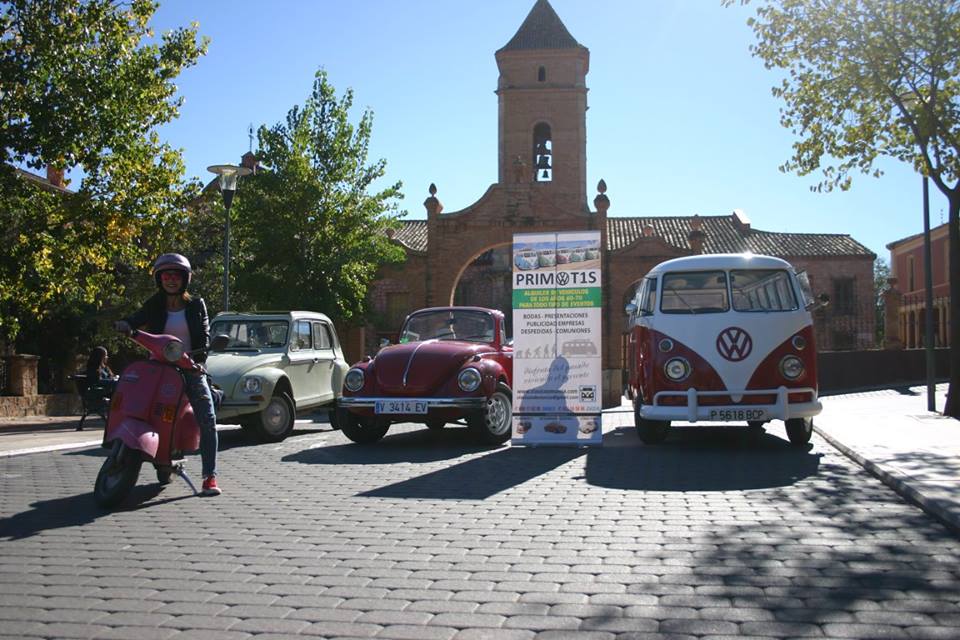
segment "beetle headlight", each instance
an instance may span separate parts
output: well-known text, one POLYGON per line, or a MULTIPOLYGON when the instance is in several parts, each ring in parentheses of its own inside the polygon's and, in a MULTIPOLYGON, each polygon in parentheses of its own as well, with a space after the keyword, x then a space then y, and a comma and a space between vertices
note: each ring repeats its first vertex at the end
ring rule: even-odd
POLYGON ((344 387, 351 392, 358 392, 364 385, 364 381, 365 379, 363 370, 353 368, 348 371, 344 379, 344 387))
POLYGON ((678 382, 687 378, 692 370, 687 360, 679 357, 676 357, 669 360, 664 367, 664 371, 668 378, 674 382, 678 382))
POLYGON ((458 376, 458 384, 461 390, 468 392, 474 392, 480 385, 482 378, 481 373, 475 368, 469 367, 462 370, 458 376))
POLYGON ((780 370, 783 376, 790 380, 796 380, 804 374, 805 368, 802 360, 796 356, 788 355, 781 360, 780 365, 780 370))
POLYGON ((167 362, 174 363, 178 362, 184 353, 183 343, 178 340, 173 340, 164 345, 162 355, 167 362))
POLYGON ((241 384, 241 389, 243 393, 250 394, 257 394, 261 392, 262 388, 262 379, 257 376, 250 376, 243 378, 241 384))

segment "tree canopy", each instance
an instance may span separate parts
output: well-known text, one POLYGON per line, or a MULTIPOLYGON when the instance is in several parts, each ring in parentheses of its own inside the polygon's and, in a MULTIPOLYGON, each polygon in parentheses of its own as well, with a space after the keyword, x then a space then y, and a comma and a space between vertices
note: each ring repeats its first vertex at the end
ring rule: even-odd
POLYGON ((243 178, 231 211, 236 247, 230 273, 237 277, 232 289, 249 305, 262 309, 308 308, 324 312, 341 321, 355 320, 365 312, 368 285, 382 264, 403 260, 403 250, 387 238, 386 231, 397 226, 401 182, 378 188, 379 180, 385 176, 387 163, 383 159, 367 162, 374 115, 370 110, 363 111, 356 126, 349 121, 354 95, 349 89, 338 98, 324 71, 317 72, 311 93, 305 104, 292 107, 282 123, 259 127, 257 157, 262 166, 256 174, 243 178))
POLYGON ((160 141, 155 128, 177 116, 180 104, 173 79, 205 53, 206 41, 198 37, 196 26, 179 28, 155 39, 148 25, 157 5, 147 0, 12 0, 0 2, 0 160, 0 232, 4 250, 0 262, 0 342, 14 340, 25 317, 37 322, 64 306, 120 300, 126 269, 146 266, 158 245, 174 242, 187 216, 186 206, 200 185, 184 181, 181 154, 160 141), (15 167, 37 170, 50 166, 60 170, 75 170, 82 175, 81 185, 65 189, 48 188, 15 167))
MULTIPOLYGON (((748 21, 758 40, 750 50, 770 68, 785 74, 772 93, 782 100, 781 123, 797 136, 792 156, 780 169, 806 175, 819 171, 823 179, 814 187, 818 190, 849 189, 855 171, 880 177, 875 161, 886 156, 910 164, 931 180, 949 201, 950 273, 957 273, 960 262, 960 47, 960 0, 765 0, 757 3, 756 15, 748 21)), ((951 381, 945 413, 960 418, 960 277, 951 279, 951 381)), ((722 0, 726 6, 737 0, 722 0)))

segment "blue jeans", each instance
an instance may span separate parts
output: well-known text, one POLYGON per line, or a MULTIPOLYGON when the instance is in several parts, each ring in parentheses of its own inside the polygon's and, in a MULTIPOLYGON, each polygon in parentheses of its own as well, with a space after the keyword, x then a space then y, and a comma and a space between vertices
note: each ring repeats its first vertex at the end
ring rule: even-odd
POLYGON ((216 417, 212 394, 206 375, 192 372, 183 372, 186 385, 185 389, 200 428, 200 450, 203 477, 216 476, 216 460, 218 448, 218 438, 216 428, 216 417))

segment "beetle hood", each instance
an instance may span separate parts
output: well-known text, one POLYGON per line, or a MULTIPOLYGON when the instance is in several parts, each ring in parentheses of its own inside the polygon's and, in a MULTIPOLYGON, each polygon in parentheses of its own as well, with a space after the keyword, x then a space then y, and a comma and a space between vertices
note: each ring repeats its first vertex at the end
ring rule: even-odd
POLYGON ((489 345, 467 342, 443 340, 430 340, 390 346, 380 351, 374 362, 375 380, 382 393, 402 395, 418 395, 434 393, 455 376, 462 364, 474 356, 490 351, 489 345))

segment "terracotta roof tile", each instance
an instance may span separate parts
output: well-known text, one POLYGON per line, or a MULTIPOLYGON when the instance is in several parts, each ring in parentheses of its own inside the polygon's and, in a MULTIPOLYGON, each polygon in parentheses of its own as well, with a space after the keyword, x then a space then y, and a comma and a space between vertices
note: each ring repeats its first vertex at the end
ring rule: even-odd
POLYGON ((563 49, 576 48, 581 46, 571 35, 547 0, 538 0, 516 33, 500 51, 540 49, 563 49))
MULTIPOLYGON (((846 234, 828 234, 772 232, 748 228, 744 229, 736 222, 734 215, 722 216, 701 216, 701 230, 705 233, 704 244, 704 253, 737 253, 746 251, 777 256, 827 256, 874 255, 869 249, 846 234)), ((660 237, 670 244, 685 250, 690 249, 687 237, 692 216, 671 217, 608 217, 607 222, 607 250, 617 251, 626 247, 643 237, 643 228, 648 225, 653 226, 653 235, 660 237)))
MULTIPOLYGON (((875 255, 869 249, 846 234, 791 233, 744 229, 738 225, 733 216, 701 216, 701 230, 705 233, 704 253, 737 253, 747 251, 755 253, 786 257, 837 256, 864 256, 875 255)), ((693 216, 652 217, 611 217, 607 219, 607 250, 614 251, 624 249, 643 237, 643 228, 649 224, 653 229, 653 235, 661 238, 669 244, 684 250, 690 249, 687 237, 693 216)), ((427 251, 427 220, 405 220, 393 238, 413 251, 423 252, 427 251)))

